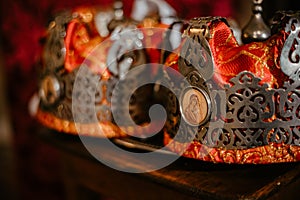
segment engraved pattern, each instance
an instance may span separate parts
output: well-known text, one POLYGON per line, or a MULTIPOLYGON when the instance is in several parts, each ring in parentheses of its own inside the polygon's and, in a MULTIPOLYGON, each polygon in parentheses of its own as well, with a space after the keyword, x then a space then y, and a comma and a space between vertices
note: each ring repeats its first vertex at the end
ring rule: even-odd
MULTIPOLYGON (((243 149, 266 145, 273 143, 280 143, 300 146, 300 118, 299 114, 300 106, 300 79, 293 81, 291 80, 285 83, 283 88, 275 89, 271 88, 266 84, 260 85, 261 79, 256 77, 250 72, 245 71, 232 78, 230 84, 223 89, 210 89, 209 92, 212 103, 212 111, 210 119, 205 125, 196 128, 189 125, 182 120, 181 123, 185 123, 181 132, 185 133, 185 138, 195 134, 195 140, 209 147, 216 147, 228 149, 243 149)), ((176 114, 172 111, 172 121, 168 120, 168 127, 175 126, 167 131, 171 136, 176 134, 177 129, 173 129, 180 123, 181 113, 176 114)))
POLYGON ((99 75, 95 74, 85 66, 84 66, 79 69, 84 71, 85 76, 80 76, 76 81, 76 87, 79 87, 76 90, 77 94, 72 97, 75 79, 78 72, 78 68, 70 73, 63 75, 60 80, 64 88, 64 96, 59 102, 59 103, 51 106, 41 105, 43 109, 45 109, 57 117, 66 120, 73 121, 72 106, 72 101, 76 101, 76 105, 81 105, 74 108, 78 113, 82 113, 81 116, 86 118, 80 120, 82 123, 91 122, 95 113, 94 110, 95 109, 98 121, 111 121, 110 100, 111 94, 117 79, 111 76, 110 79, 101 79, 99 75), (71 99, 75 97, 77 99, 71 99))
POLYGON ((180 71, 184 76, 193 70, 197 70, 201 75, 204 80, 208 80, 212 77, 214 69, 214 63, 211 50, 209 45, 207 39, 211 37, 210 34, 209 28, 207 24, 209 21, 222 20, 222 18, 216 17, 205 17, 201 18, 195 18, 190 21, 188 27, 184 32, 183 35, 185 39, 183 46, 181 50, 180 55, 178 62, 180 71))
POLYGON ((300 74, 300 69, 299 71, 300 65, 300 46, 299 48, 300 40, 299 36, 300 30, 300 23, 299 18, 291 18, 286 26, 285 31, 285 32, 289 33, 289 35, 285 42, 280 58, 280 60, 282 72, 289 76, 290 76, 291 79, 296 80, 299 78, 300 74))
MULTIPOLYGON (((213 65, 203 59, 206 55, 210 55, 210 49, 205 48, 206 46, 204 42, 210 37, 210 33, 206 24, 214 20, 222 20, 222 18, 201 18, 190 21, 190 26, 186 29, 184 34, 191 39, 185 42, 188 48, 183 48, 182 53, 187 59, 178 59, 179 70, 186 78, 191 85, 205 90, 209 94, 211 102, 211 108, 210 119, 206 124, 196 127, 192 127, 182 119, 182 113, 178 112, 170 112, 175 109, 167 107, 169 116, 166 129, 172 138, 178 132, 182 133, 183 140, 179 139, 178 142, 184 142, 185 139, 195 135, 195 141, 205 145, 210 148, 235 149, 243 149, 266 145, 273 143, 279 143, 295 145, 299 145, 300 120, 299 108, 300 110, 300 76, 297 75, 299 67, 299 30, 300 25, 298 20, 292 18, 285 31, 290 32, 289 38, 285 45, 286 55, 280 57, 285 57, 286 65, 291 68, 285 70, 293 70, 293 74, 290 74, 290 80, 285 82, 282 88, 276 89, 269 87, 269 85, 260 83, 262 79, 255 76, 250 72, 244 71, 235 76, 229 81, 229 85, 225 85, 224 89, 219 89, 212 80, 207 79, 206 75, 199 70, 199 66, 203 66, 207 68, 213 69, 213 65), (182 131, 178 129, 180 123, 184 123, 182 131), (292 61, 295 65, 290 65, 292 61), (196 55, 201 55, 197 58, 196 59, 196 55)), ((174 105, 174 96, 168 95, 166 105, 170 104, 174 105)), ((179 90, 184 91, 187 87, 183 85, 175 85, 179 90)), ((181 105, 177 102, 178 111, 181 105)))

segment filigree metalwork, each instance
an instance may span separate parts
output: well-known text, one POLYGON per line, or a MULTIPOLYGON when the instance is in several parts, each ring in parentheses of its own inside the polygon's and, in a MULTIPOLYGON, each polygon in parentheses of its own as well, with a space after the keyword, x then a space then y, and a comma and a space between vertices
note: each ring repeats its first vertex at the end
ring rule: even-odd
POLYGON ((285 32, 289 33, 289 35, 286 40, 281 53, 280 58, 281 68, 282 72, 289 76, 291 79, 296 80, 299 78, 300 74, 300 46, 299 48, 300 40, 300 36, 299 38, 300 30, 300 19, 296 18, 291 18, 286 26, 285 31, 285 32))
POLYGON ((79 69, 84 71, 85 76, 79 76, 77 80, 76 79, 77 94, 73 94, 73 89, 76 76, 78 72, 78 69, 70 73, 62 75, 59 80, 61 85, 63 86, 63 92, 60 99, 56 104, 50 105, 41 102, 41 107, 54 115, 59 118, 71 121, 73 121, 72 106, 72 102, 75 101, 79 106, 74 108, 78 113, 82 113, 82 117, 87 117, 80 122, 91 122, 93 118, 92 114, 96 113, 97 119, 104 121, 106 120, 111 121, 110 99, 113 87, 118 79, 112 77, 109 79, 103 79, 98 75, 94 73, 85 66, 83 66, 79 69))
MULTIPOLYGON (((168 133, 173 137, 179 132, 184 133, 179 141, 185 142, 187 138, 194 136, 195 140, 210 147, 217 147, 227 149, 243 149, 266 145, 272 142, 299 145, 300 137, 300 79, 299 68, 300 58, 299 47, 300 41, 299 37, 300 29, 299 17, 290 17, 290 18, 285 30, 289 35, 284 45, 281 56, 281 61, 282 71, 290 77, 289 81, 285 82, 282 88, 275 89, 266 84, 261 84, 261 79, 246 71, 240 73, 231 79, 228 85, 221 89, 210 80, 208 74, 203 73, 200 66, 204 66, 213 71, 213 66, 208 63, 206 57, 212 55, 205 42, 210 36, 206 21, 217 20, 222 20, 222 18, 206 19, 201 18, 192 20, 189 25, 184 34, 187 38, 181 52, 182 57, 179 60, 179 70, 193 87, 198 87, 205 90, 209 95, 211 103, 211 109, 210 118, 206 124, 195 127, 185 121, 182 111, 178 108, 182 107, 181 102, 174 100, 175 96, 167 95, 165 104, 168 114, 168 121, 166 127, 168 133), (181 123, 183 123, 182 130, 179 129, 181 123)), ((170 86, 183 91, 189 86, 183 85, 176 85, 170 84, 170 86)))
POLYGON ((211 37, 208 25, 208 22, 219 20, 223 20, 223 18, 217 17, 204 17, 202 18, 195 18, 190 21, 188 26, 185 30, 183 34, 185 40, 180 53, 180 57, 178 61, 179 67, 180 72, 185 76, 192 71, 195 70, 200 73, 203 79, 207 80, 211 78, 213 74, 214 66, 213 56, 208 43, 208 39, 211 37))
POLYGON ((266 145, 272 142, 289 144, 294 145, 300 145, 300 78, 294 81, 290 80, 284 83, 283 87, 278 89, 271 88, 266 84, 260 84, 261 79, 249 72, 245 71, 239 74, 230 80, 230 84, 223 89, 209 89, 212 106, 212 111, 210 119, 205 125, 195 128, 184 121, 181 117, 182 113, 173 114, 172 121, 168 121, 172 126, 177 127, 179 123, 184 123, 184 130, 172 129, 168 130, 171 136, 176 134, 176 130, 186 132, 186 137, 195 136, 195 140, 210 147, 216 147, 228 149, 242 149, 266 145))

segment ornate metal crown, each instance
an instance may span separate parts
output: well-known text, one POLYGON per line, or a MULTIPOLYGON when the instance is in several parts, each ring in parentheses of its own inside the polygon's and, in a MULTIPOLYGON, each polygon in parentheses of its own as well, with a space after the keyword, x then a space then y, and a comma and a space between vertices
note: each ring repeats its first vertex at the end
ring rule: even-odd
POLYGON ((278 12, 273 19, 272 26, 273 35, 267 40, 262 42, 253 42, 241 46, 237 45, 231 32, 225 28, 226 22, 221 18, 200 18, 192 20, 185 32, 187 39, 183 44, 178 57, 173 55, 166 63, 170 67, 177 68, 192 86, 178 85, 174 87, 183 92, 179 100, 169 95, 165 100, 169 115, 167 126, 165 133, 166 143, 178 133, 183 132, 181 139, 174 142, 173 151, 180 152, 185 148, 189 148, 183 155, 193 158, 218 162, 245 163, 264 163, 283 162, 299 160, 300 140, 300 85, 299 62, 300 50, 298 46, 299 42, 300 23, 299 12, 278 12), (192 144, 185 142, 189 140, 193 140, 192 144), (180 129, 178 124, 184 124, 180 129))
MULTIPOLYGON (((148 131, 132 128, 132 122, 122 121, 124 113, 129 113, 134 122, 144 126, 151 122, 147 112, 153 104, 160 103, 165 106, 167 113, 167 120, 162 132, 165 144, 169 144, 171 151, 183 153, 185 157, 217 162, 244 163, 267 163, 300 161, 300 59, 299 45, 300 20, 299 13, 281 12, 275 16, 272 25, 272 36, 266 40, 242 45, 238 44, 226 20, 220 17, 205 17, 184 21, 173 18, 170 24, 163 23, 156 13, 139 22, 122 17, 121 7, 117 5, 114 10, 98 10, 94 8, 79 8, 70 13, 65 13, 56 17, 54 21, 50 23, 44 52, 39 94, 40 102, 36 116, 44 125, 62 132, 105 137, 127 137, 129 132, 138 132, 134 135, 147 135, 148 131), (155 83, 136 90, 131 94, 129 106, 123 106, 128 102, 124 100, 131 86, 137 86, 135 79, 123 79, 127 72, 147 63, 157 63, 164 64, 165 68, 148 67, 140 73, 147 73, 149 77, 160 77, 155 83), (114 102, 112 95, 118 81, 123 83, 117 94, 119 102, 114 102), (174 82, 178 74, 183 77, 184 81, 174 82), (167 69, 174 69, 180 73, 174 75, 167 69), (74 122, 74 109, 80 117, 74 122), (112 109, 118 109, 117 115, 112 116, 112 109), (96 126, 101 126, 101 132, 97 132, 96 126), (164 87, 158 88, 159 83, 164 83, 164 87), (116 125, 116 121, 121 119, 121 124, 116 125), (80 106, 74 106, 74 102, 79 102, 80 106), (78 79, 78 73, 85 74, 78 79), (180 94, 177 99, 173 92, 180 94), (117 108, 112 108, 113 103, 117 104, 117 108), (174 31, 177 24, 179 31, 174 31), (101 43, 101 48, 95 49, 101 43), (92 103, 92 107, 86 106, 92 103)), ((148 128, 149 132, 156 129, 153 123, 148 128)))

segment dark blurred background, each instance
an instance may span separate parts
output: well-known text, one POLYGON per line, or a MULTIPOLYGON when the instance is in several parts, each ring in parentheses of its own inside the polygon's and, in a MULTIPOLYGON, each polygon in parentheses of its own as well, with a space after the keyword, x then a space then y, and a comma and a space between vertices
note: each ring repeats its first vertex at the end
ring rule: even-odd
MULTIPOLYGON (((60 166, 58 153, 56 149, 40 141, 35 135, 39 128, 37 123, 28 113, 28 101, 37 90, 37 74, 39 66, 40 53, 42 48, 41 39, 44 35, 48 23, 51 18, 57 11, 83 5, 109 5, 114 1, 110 0, 66 0, 62 1, 46 0, 13 0, 9 1, 1 1, 0 6, 0 23, 1 27, 0 38, 0 171, 0 191, 1 199, 65 199, 65 189, 60 172, 60 166)), ((218 0, 167 0, 167 2, 177 10, 179 16, 183 18, 189 18, 197 16, 218 15, 235 19, 240 27, 243 27, 249 19, 251 14, 251 0, 218 0)), ((267 22, 277 10, 296 10, 300 9, 300 5, 298 1, 294 0, 264 0, 263 4, 264 8, 264 16, 267 22)), ((128 17, 134 0, 124 1, 125 13, 128 17)))

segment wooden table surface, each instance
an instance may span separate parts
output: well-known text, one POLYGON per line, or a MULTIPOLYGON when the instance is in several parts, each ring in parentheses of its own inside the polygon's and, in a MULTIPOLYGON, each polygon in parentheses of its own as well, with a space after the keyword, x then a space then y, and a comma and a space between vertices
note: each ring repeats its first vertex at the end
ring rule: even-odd
MULTIPOLYGON (((63 169, 63 176, 69 199, 93 199, 93 197, 98 200, 100 196, 112 199, 284 199, 297 199, 300 186, 300 163, 291 163, 267 165, 239 165, 215 164, 184 158, 180 158, 170 165, 162 169, 153 172, 136 174, 121 172, 108 167, 97 160, 86 150, 78 136, 68 135, 51 131, 45 129, 38 135, 44 142, 60 150, 63 169)), ((103 148, 105 159, 110 159, 118 165, 123 166, 129 165, 132 167, 143 167, 152 163, 141 163, 138 161, 134 164, 134 158, 129 158, 112 156, 109 149, 103 148)), ((173 156, 167 154, 163 156, 173 156)))

